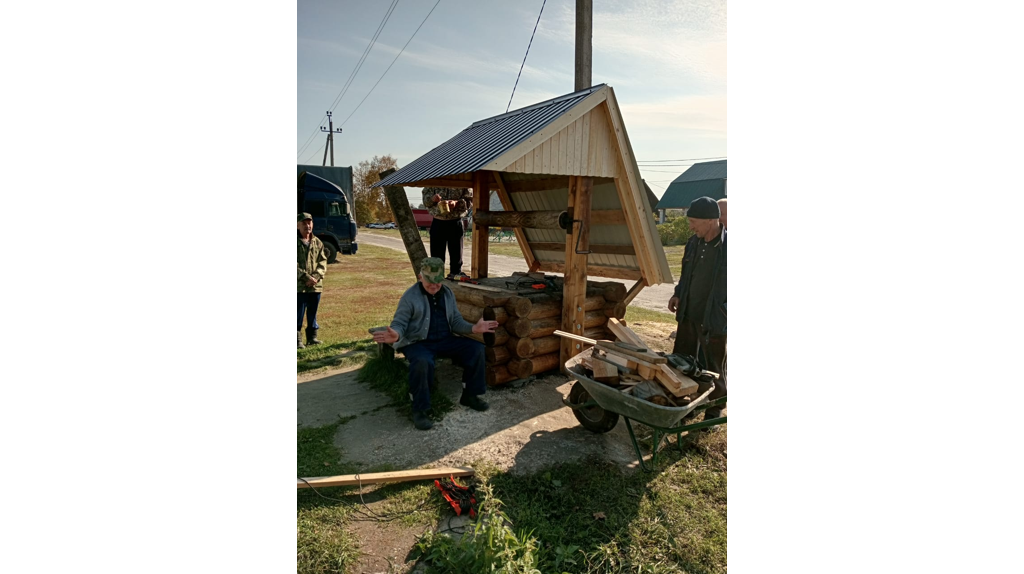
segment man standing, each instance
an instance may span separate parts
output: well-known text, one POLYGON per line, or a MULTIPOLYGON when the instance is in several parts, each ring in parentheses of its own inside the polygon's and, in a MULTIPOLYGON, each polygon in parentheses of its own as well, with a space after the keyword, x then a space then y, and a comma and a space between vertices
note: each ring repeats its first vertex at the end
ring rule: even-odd
POLYGON ((717 201, 721 214, 720 218, 720 222, 723 228, 723 229, 727 229, 727 198, 723 198, 717 201))
MULTIPOLYGON (((685 246, 680 280, 667 308, 676 314, 678 325, 677 334, 673 350, 674 354, 695 356, 706 369, 720 374, 715 390, 708 398, 712 400, 726 396, 727 344, 727 321, 726 302, 727 270, 726 231, 719 219, 725 216, 711 197, 699 197, 691 203, 687 213, 690 227, 694 233, 685 246)), ((706 410, 705 420, 720 417, 722 407, 713 407, 706 410)))
POLYGON ((471 189, 427 187, 423 189, 423 203, 429 210, 433 218, 430 230, 430 253, 432 258, 438 258, 444 264, 446 247, 451 260, 448 279, 466 277, 462 271, 463 259, 463 243, 464 229, 462 221, 472 203, 473 193, 471 189))
POLYGON ((322 241, 312 235, 313 223, 310 213, 299 213, 298 218, 298 251, 297 260, 298 278, 297 282, 298 302, 297 348, 304 348, 302 333, 303 313, 307 315, 306 344, 313 345, 323 343, 317 337, 318 326, 316 316, 323 287, 323 279, 327 266, 327 258, 322 241))
POLYGON ((486 411, 490 406, 480 398, 486 390, 484 345, 476 340, 455 335, 493 333, 498 325, 497 321, 480 319, 475 325, 464 320, 457 308, 453 292, 443 284, 444 264, 440 259, 432 257, 423 260, 418 281, 401 296, 393 321, 387 329, 373 334, 374 341, 380 343, 394 343, 395 350, 401 350, 410 362, 409 389, 412 400, 413 420, 416 429, 427 430, 433 426, 426 413, 430 406, 429 384, 434 378, 435 356, 456 359, 463 367, 463 389, 460 404, 478 411, 486 411))

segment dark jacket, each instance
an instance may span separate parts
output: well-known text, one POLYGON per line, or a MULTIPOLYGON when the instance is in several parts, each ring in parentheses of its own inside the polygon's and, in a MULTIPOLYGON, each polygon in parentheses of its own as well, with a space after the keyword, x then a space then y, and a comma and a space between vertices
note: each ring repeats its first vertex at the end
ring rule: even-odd
MULTIPOLYGON (((429 324, 431 315, 428 297, 416 282, 400 298, 394 318, 389 326, 399 334, 399 340, 392 345, 397 350, 410 344, 425 340, 429 331, 429 324)), ((457 303, 453 293, 447 286, 442 286, 441 290, 443 294, 450 331, 454 334, 461 335, 472 334, 473 324, 466 321, 462 316, 457 307, 457 303)))
POLYGON ((714 336, 723 336, 727 334, 727 232, 723 227, 721 235, 721 246, 714 272, 713 285, 703 317, 685 317, 688 291, 694 267, 693 259, 697 251, 697 244, 700 239, 695 235, 690 238, 685 246, 680 281, 675 290, 675 296, 679 298, 679 302, 676 314, 677 321, 681 322, 685 319, 702 326, 707 335, 714 336))

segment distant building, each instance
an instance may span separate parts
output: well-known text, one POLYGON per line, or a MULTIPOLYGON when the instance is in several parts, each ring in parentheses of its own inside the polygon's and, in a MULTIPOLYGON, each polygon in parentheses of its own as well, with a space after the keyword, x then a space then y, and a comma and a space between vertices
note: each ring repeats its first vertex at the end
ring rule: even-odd
POLYGON ((663 223, 665 219, 665 212, 669 209, 682 209, 684 213, 692 201, 698 197, 707 196, 716 200, 725 198, 727 194, 727 160, 718 160, 708 162, 696 163, 691 166, 670 184, 656 207, 659 213, 659 222, 663 223))

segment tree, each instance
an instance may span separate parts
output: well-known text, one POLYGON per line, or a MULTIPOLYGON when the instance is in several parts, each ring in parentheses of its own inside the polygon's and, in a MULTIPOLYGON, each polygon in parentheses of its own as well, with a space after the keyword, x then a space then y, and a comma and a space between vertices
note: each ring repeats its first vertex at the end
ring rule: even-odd
POLYGON ((356 219, 362 223, 389 221, 393 219, 392 213, 385 197, 383 188, 372 188, 371 186, 380 180, 379 173, 388 169, 397 168, 397 162, 391 155, 375 156, 370 160, 361 161, 353 170, 353 193, 355 205, 356 219))

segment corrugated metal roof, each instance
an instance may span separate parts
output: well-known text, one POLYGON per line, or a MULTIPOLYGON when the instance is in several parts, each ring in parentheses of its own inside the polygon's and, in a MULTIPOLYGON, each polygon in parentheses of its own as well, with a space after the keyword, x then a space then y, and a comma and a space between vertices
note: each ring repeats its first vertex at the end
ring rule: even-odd
POLYGON ((474 172, 543 128, 562 114, 605 85, 601 84, 517 110, 475 122, 455 136, 374 185, 374 187, 407 184, 428 179, 474 172))
POLYGON ((688 208, 691 202, 698 197, 707 196, 717 200, 725 197, 725 181, 727 177, 727 160, 717 160, 717 161, 698 163, 691 166, 670 184, 655 209, 677 209, 688 208))

